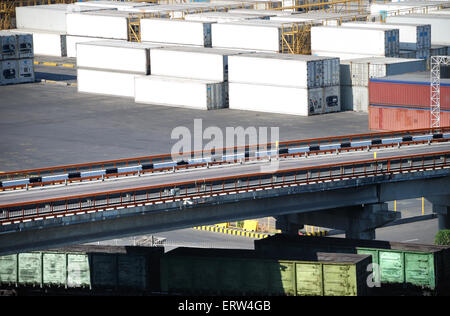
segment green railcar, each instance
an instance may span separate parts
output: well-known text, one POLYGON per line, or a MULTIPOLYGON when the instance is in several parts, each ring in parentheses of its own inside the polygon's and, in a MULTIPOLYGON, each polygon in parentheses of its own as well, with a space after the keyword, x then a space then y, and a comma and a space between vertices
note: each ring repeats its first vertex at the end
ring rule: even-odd
POLYGON ((347 253, 368 254, 372 256, 373 263, 378 265, 379 269, 373 269, 375 281, 380 281, 382 285, 398 285, 411 288, 416 287, 422 289, 424 288, 437 291, 448 288, 450 276, 450 247, 393 242, 370 240, 360 240, 328 237, 290 236, 279 234, 260 240, 255 241, 255 250, 262 253, 281 254, 303 254, 321 251, 340 253, 347 253))
POLYGON ((371 261, 371 256, 366 255, 317 253, 313 256, 292 257, 286 256, 277 257, 261 255, 251 250, 186 248, 182 247, 173 250, 165 254, 161 259, 161 290, 170 294, 240 295, 285 295, 294 296, 301 295, 348 296, 367 295, 367 289, 366 280, 369 274, 364 270, 371 261))
POLYGON ((27 287, 56 287, 69 289, 73 288, 104 289, 144 291, 159 291, 159 269, 160 258, 164 251, 163 247, 126 247, 104 246, 76 246, 44 251, 21 253, 0 257, 0 286, 27 287))

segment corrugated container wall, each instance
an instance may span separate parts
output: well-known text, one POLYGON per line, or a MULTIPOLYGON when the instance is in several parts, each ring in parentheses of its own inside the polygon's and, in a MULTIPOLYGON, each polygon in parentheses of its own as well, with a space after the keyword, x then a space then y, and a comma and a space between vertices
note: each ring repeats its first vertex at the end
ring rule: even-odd
POLYGON ((141 19, 141 39, 143 42, 147 41, 151 42, 170 43, 186 45, 193 45, 205 47, 211 47, 211 23, 192 21, 177 20, 157 19, 141 19))
MULTIPOLYGON (((431 114, 430 109, 410 109, 398 107, 377 106, 371 105, 369 108, 369 129, 377 131, 389 131, 404 130, 430 128, 431 114)), ((440 123, 441 127, 446 126, 450 126, 450 111, 440 111, 440 123)))
POLYGON ((359 54, 373 56, 391 56, 395 57, 395 52, 392 48, 392 41, 398 45, 398 31, 394 30, 377 29, 371 28, 345 27, 329 27, 321 26, 321 27, 311 27, 311 50, 313 55, 319 55, 323 52, 327 52, 331 54, 335 52, 348 54, 350 55, 359 54))
MULTIPOLYGON (((381 79, 371 79, 369 85, 369 101, 371 105, 393 105, 405 107, 412 107, 430 109, 430 84, 422 82, 394 81, 389 81, 381 79)), ((441 83, 440 91, 440 101, 441 109, 450 110, 450 84, 441 83)))

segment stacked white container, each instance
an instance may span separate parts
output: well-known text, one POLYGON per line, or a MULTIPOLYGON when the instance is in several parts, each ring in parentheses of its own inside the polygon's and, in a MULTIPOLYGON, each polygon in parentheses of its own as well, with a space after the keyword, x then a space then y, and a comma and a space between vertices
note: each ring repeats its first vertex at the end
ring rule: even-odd
POLYGON ((17 32, 25 32, 33 35, 34 51, 35 55, 46 55, 51 56, 64 57, 68 55, 67 42, 67 14, 81 14, 86 12, 99 11, 105 11, 105 8, 93 5, 89 2, 77 4, 58 4, 16 7, 16 18, 17 32))
POLYGON ((162 47, 160 45, 145 43, 135 43, 124 41, 113 41, 101 40, 103 41, 86 42, 77 44, 77 69, 78 91, 81 92, 134 98, 134 78, 138 75, 148 75, 150 72, 150 62, 149 55, 151 49, 162 47))
POLYGON ((146 42, 154 42, 175 44, 184 45, 191 45, 203 47, 211 47, 211 23, 209 22, 189 21, 164 19, 141 19, 140 23, 141 27, 141 41, 146 42))
POLYGON ((248 20, 246 21, 223 23, 218 23, 212 24, 212 47, 220 48, 243 49, 265 52, 282 52, 282 27, 286 31, 291 31, 291 27, 288 25, 283 26, 283 23, 278 21, 262 20, 248 20))
POLYGON ((341 61, 340 70, 341 96, 342 106, 343 110, 350 110, 364 112, 368 112, 369 100, 369 78, 385 77, 386 76, 426 70, 426 61, 421 59, 388 58, 380 57, 364 58, 349 60, 345 60, 341 61))
POLYGON ((322 57, 268 53, 254 53, 230 56, 228 61, 229 65, 229 105, 230 109, 246 110, 306 116, 323 113, 340 111, 339 68, 339 59, 322 57))
POLYGON ((0 85, 13 84, 19 83, 34 82, 35 80, 34 65, 33 61, 34 57, 33 48, 33 38, 31 34, 18 34, 7 31, 0 31, 0 85))
POLYGON ((136 78, 135 93, 135 101, 139 103, 158 104, 170 106, 185 107, 205 110, 223 108, 228 107, 228 59, 232 56, 242 53, 242 51, 197 47, 166 47, 150 50, 150 58, 152 67, 150 76, 136 78))
POLYGON ((323 26, 311 27, 311 50, 313 55, 322 56, 329 56, 338 57, 342 59, 347 59, 369 57, 398 57, 398 50, 399 44, 398 29, 385 29, 358 27, 345 27, 323 26))

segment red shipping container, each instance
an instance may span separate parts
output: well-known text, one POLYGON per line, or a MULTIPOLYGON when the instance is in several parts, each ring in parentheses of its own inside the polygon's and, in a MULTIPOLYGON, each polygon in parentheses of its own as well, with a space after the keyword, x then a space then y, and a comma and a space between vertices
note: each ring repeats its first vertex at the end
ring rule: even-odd
MULTIPOLYGON (((392 131, 416 129, 425 128, 429 128, 431 123, 430 110, 428 109, 418 109, 388 106, 369 105, 369 129, 377 131, 392 131)), ((450 126, 450 111, 440 111, 440 126, 445 127, 450 126)))
MULTIPOLYGON (((416 82, 398 81, 378 79, 371 79, 369 83, 369 104, 402 106, 420 108, 430 108, 430 94, 431 88, 429 83, 423 82, 416 82)), ((445 109, 450 110, 450 84, 446 83, 441 83, 440 90, 440 101, 441 109, 445 109)))

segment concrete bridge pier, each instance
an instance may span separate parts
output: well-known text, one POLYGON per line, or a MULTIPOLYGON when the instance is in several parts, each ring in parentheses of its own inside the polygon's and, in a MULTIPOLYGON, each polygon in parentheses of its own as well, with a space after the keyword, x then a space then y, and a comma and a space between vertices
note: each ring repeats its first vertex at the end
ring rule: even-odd
POLYGON ((446 229, 450 229, 450 195, 441 195, 437 196, 431 196, 426 198, 432 203, 432 211, 437 214, 438 218, 438 226, 439 230, 446 229))
POLYGON ((298 229, 302 228, 304 224, 336 229, 345 231, 346 238, 363 239, 375 239, 375 229, 384 225, 400 217, 400 213, 389 211, 387 203, 370 204, 336 208, 332 209, 291 214, 277 217, 276 229, 281 229, 282 233, 294 234, 298 234, 298 229))

